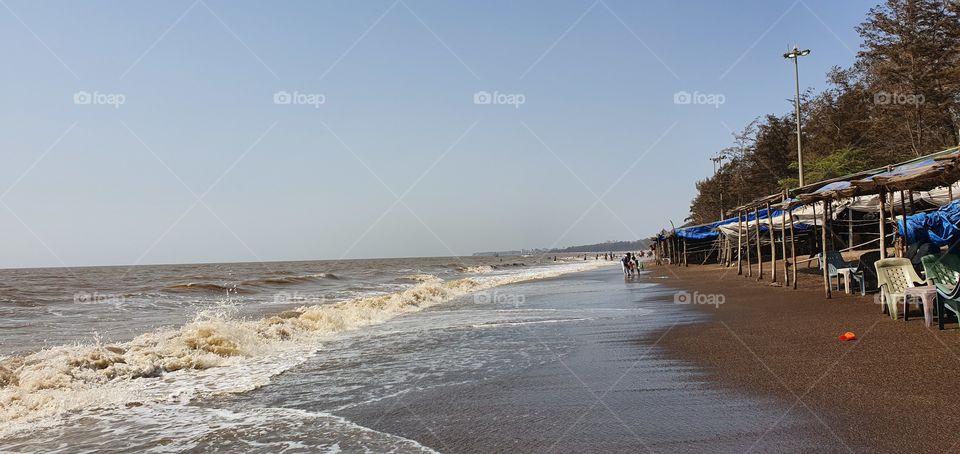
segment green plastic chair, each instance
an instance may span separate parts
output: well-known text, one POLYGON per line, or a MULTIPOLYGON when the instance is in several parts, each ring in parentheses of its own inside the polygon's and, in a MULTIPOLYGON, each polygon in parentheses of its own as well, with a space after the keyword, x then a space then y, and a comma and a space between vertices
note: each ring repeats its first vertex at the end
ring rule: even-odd
POLYGON ((888 310, 892 319, 898 319, 898 302, 903 301, 905 304, 905 290, 925 282, 917 274, 912 265, 911 260, 904 258, 890 258, 879 260, 875 264, 878 277, 878 282, 881 292, 881 300, 888 310))
POLYGON ((958 281, 960 281, 960 257, 954 254, 944 254, 943 256, 927 255, 921 258, 925 276, 929 285, 936 286, 938 294, 937 311, 939 330, 943 328, 947 309, 960 319, 960 300, 958 300, 958 281))

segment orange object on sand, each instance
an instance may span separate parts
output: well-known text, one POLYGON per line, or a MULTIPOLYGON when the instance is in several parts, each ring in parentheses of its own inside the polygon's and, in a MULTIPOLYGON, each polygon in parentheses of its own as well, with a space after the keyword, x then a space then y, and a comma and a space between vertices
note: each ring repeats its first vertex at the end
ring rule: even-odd
POLYGON ((839 340, 843 341, 847 341, 856 340, 856 334, 853 332, 849 332, 849 331, 837 337, 839 340))

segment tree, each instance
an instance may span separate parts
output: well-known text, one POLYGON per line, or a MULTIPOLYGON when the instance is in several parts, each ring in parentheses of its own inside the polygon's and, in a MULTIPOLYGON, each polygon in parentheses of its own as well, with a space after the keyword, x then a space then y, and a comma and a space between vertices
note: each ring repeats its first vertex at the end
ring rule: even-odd
MULTIPOLYGON (((801 116, 806 182, 815 182, 890 164, 957 145, 960 141, 960 0, 888 0, 869 11, 857 30, 864 41, 851 68, 834 67, 827 74, 828 88, 820 93, 805 91, 801 96, 801 116)), ((758 118, 734 135, 733 145, 720 151, 730 159, 712 176, 696 183, 698 194, 691 203, 689 221, 697 223, 715 222, 721 208, 728 209, 797 185, 796 137, 791 99, 789 110, 780 115, 768 114, 758 118), (720 203, 721 192, 725 204, 720 203)))
POLYGON ((957 69, 960 44, 957 35, 959 16, 947 8, 948 3, 941 0, 889 0, 883 5, 872 8, 867 15, 867 20, 856 29, 863 39, 856 66, 873 95, 873 104, 868 120, 869 132, 873 139, 871 145, 894 160, 920 155, 958 143, 958 124, 956 115, 960 90, 957 69))

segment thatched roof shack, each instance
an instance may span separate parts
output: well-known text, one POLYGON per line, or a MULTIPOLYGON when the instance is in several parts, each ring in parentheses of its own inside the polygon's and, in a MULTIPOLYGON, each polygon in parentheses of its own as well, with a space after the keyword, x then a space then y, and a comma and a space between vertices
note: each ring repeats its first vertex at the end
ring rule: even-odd
MULTIPOLYGON (((817 227, 817 217, 823 216, 820 224, 822 254, 826 255, 829 224, 835 213, 848 209, 879 213, 880 246, 881 254, 886 257, 886 225, 889 217, 896 220, 895 206, 897 202, 905 223, 908 196, 912 210, 915 191, 922 191, 920 199, 936 206, 954 200, 953 187, 960 179, 960 146, 893 165, 869 170, 815 183, 787 191, 762 197, 728 211, 730 218, 718 222, 681 228, 675 231, 677 249, 686 239, 715 241, 721 250, 726 251, 725 262, 729 266, 735 256, 742 275, 741 253, 745 251, 742 238, 746 237, 747 275, 751 275, 751 240, 755 240, 759 279, 763 278, 763 268, 761 243, 765 236, 771 247, 772 278, 776 282, 776 231, 779 226, 785 274, 788 266, 786 259, 787 236, 786 227, 790 228, 789 243, 793 252, 796 247, 795 230, 817 227), (731 243, 731 238, 738 240, 735 253, 731 243)), ((829 283, 825 272, 825 293, 830 297, 829 283)), ((794 286, 797 267, 793 266, 794 286)), ((687 262, 677 253, 677 257, 682 263, 687 262)), ((796 263, 794 251, 792 263, 796 263)))

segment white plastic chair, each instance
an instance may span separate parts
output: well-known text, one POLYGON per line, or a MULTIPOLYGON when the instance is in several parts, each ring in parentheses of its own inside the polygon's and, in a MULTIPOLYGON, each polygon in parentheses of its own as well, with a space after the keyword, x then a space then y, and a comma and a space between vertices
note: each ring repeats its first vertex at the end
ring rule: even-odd
POLYGON ((894 320, 898 318, 898 302, 905 302, 905 289, 915 287, 915 284, 922 284, 926 282, 920 278, 914 269, 910 260, 905 258, 889 258, 880 260, 875 263, 881 295, 881 300, 894 320))

